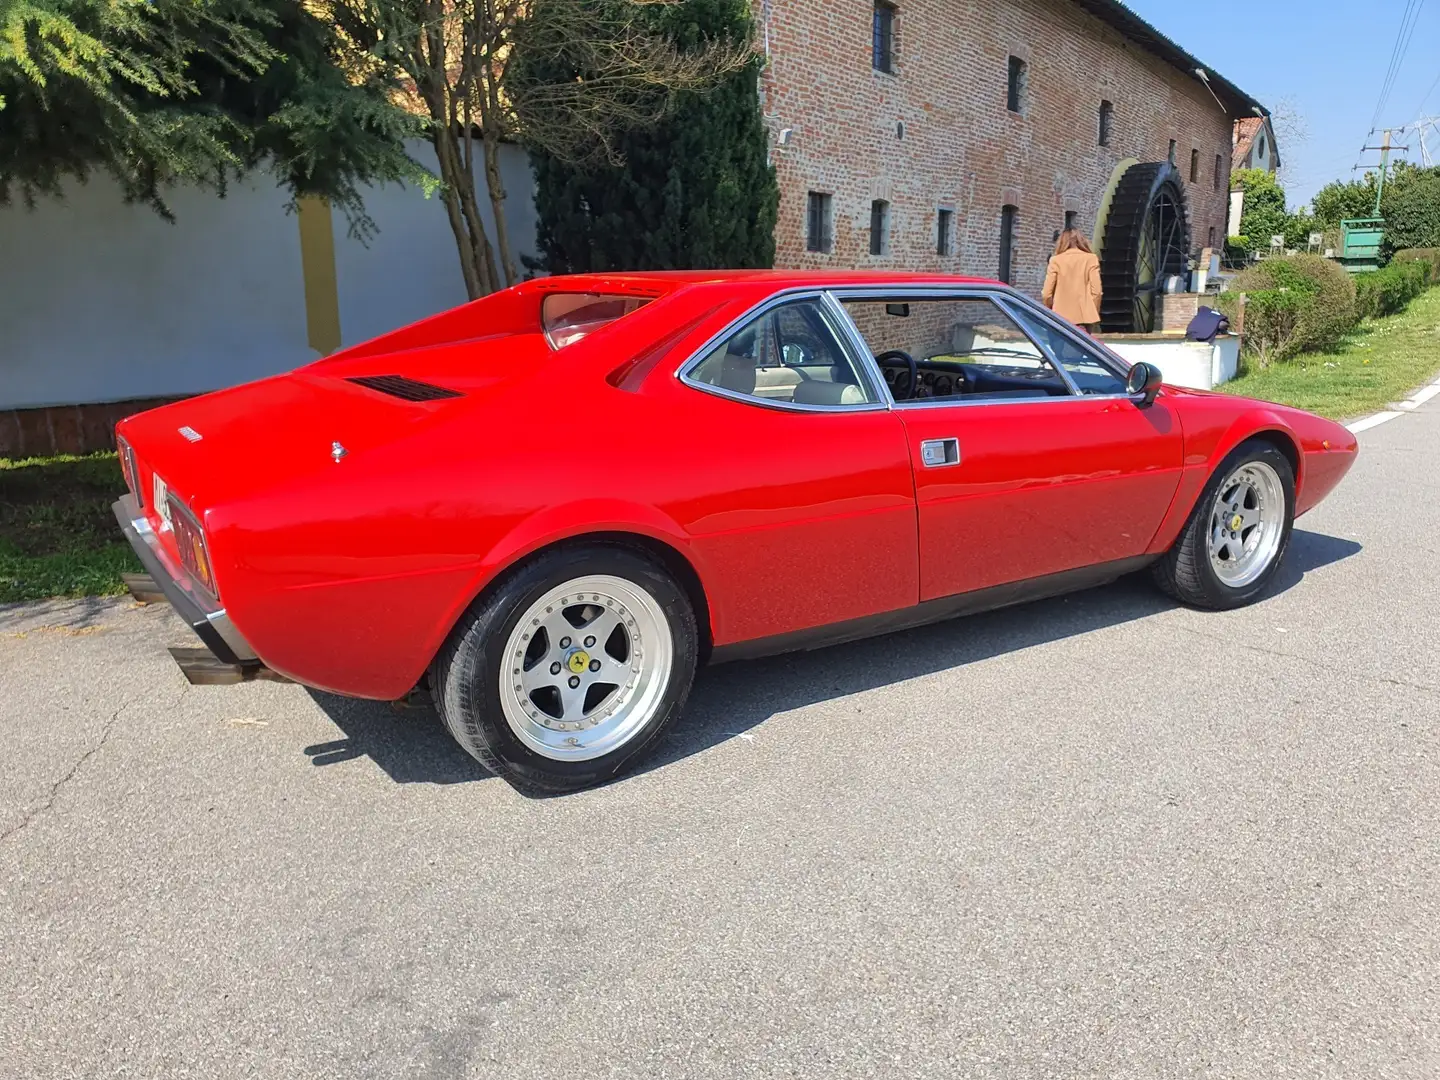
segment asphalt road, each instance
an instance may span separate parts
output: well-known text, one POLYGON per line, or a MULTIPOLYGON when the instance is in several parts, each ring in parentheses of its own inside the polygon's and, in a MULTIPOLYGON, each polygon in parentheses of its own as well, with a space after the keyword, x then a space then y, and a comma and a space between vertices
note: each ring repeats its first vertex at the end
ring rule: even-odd
POLYGON ((705 672, 686 717, 654 768, 604 789, 547 801, 526 801, 453 748, 431 714, 315 696, 293 685, 188 688, 162 648, 191 642, 169 611, 117 602, 0 608, 0 1077, 576 1077, 1432 1078, 1440 1074, 1440 400, 1362 436, 1362 458, 1341 489, 1300 525, 1285 576, 1272 597, 1241 613, 1203 614, 1175 607, 1138 582, 820 653, 705 672))

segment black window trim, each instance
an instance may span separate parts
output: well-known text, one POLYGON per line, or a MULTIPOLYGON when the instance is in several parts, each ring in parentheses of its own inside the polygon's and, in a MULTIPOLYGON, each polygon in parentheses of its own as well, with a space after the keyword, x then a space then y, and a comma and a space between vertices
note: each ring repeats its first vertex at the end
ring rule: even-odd
POLYGON ((1006 203, 1001 207, 999 250, 999 264, 997 268, 997 278, 1007 286, 1012 286, 1016 268, 1015 257, 1020 210, 1018 204, 1006 203))
POLYGON ((1006 111, 1022 117, 1026 114, 1026 93, 1028 78, 1028 62, 1023 58, 1012 53, 1008 55, 1007 64, 1006 111))
POLYGON ((884 258, 890 256, 891 222, 891 201, 884 199, 873 199, 871 203, 870 228, 868 255, 872 258, 884 258), (877 232, 877 216, 879 228, 877 232))
POLYGON ((833 226, 833 193, 807 190, 806 215, 806 254, 833 254, 834 247, 833 226), (821 247, 812 247, 810 229, 812 222, 812 209, 817 201, 823 217, 819 237, 821 247))
POLYGON ((872 15, 872 71, 890 75, 896 74, 895 55, 895 23, 898 12, 897 5, 889 0, 875 0, 872 15), (886 29, 883 38, 885 49, 883 57, 884 67, 875 61, 882 59, 876 48, 875 20, 880 18, 883 11, 887 20, 886 29))

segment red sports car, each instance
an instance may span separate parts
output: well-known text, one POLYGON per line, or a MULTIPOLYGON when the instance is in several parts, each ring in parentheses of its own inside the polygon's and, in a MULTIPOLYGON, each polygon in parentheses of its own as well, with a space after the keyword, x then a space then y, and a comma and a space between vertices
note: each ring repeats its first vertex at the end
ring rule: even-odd
POLYGON ((469 753, 528 793, 562 792, 608 779, 637 762, 680 713, 698 663, 827 644, 1094 585, 1146 566, 1167 593, 1204 609, 1244 605, 1263 593, 1285 554, 1294 518, 1319 503, 1353 464, 1358 444, 1343 426, 1288 407, 1162 385, 1153 365, 1128 364, 1027 297, 994 282, 940 276, 769 271, 620 274, 536 279, 282 375, 156 409, 122 421, 117 438, 130 492, 114 509, 152 578, 224 667, 240 678, 273 673, 341 695, 396 700, 427 686, 449 730, 469 753))

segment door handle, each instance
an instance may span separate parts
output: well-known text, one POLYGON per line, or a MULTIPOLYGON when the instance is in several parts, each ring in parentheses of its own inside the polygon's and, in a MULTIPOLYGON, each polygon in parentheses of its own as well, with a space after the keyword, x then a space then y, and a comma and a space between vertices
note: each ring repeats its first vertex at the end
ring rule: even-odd
POLYGON ((935 468, 960 464, 960 450, 957 437, 923 440, 920 445, 922 465, 927 468, 935 468))

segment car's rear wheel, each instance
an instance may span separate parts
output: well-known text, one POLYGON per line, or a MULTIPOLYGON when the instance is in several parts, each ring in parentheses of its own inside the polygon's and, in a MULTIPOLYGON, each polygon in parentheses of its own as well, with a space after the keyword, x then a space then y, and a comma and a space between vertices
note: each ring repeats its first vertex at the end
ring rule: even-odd
POLYGON ((689 691, 697 661, 697 633, 693 609, 683 589, 660 567, 642 554, 620 546, 596 545, 552 551, 522 566, 486 594, 462 620, 434 665, 431 683, 442 720, 462 747, 525 794, 561 794, 608 780, 637 762, 678 714, 689 691))
POLYGON ((1292 532, 1295 506, 1295 480, 1292 466, 1284 454, 1269 441, 1251 439, 1237 447, 1217 469, 1201 495, 1175 544, 1154 566, 1154 576, 1161 589, 1187 604, 1208 609, 1228 609, 1251 603, 1266 590, 1282 562, 1292 532))

